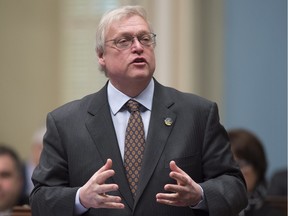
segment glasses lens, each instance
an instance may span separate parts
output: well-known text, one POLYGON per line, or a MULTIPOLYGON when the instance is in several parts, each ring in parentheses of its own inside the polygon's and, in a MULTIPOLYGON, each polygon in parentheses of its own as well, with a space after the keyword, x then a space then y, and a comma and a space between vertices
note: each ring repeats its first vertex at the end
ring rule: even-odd
POLYGON ((130 47, 132 43, 133 39, 133 37, 132 36, 128 37, 129 36, 125 37, 122 37, 116 40, 115 43, 116 47, 121 48, 119 49, 124 49, 130 47))
POLYGON ((143 45, 144 45, 148 46, 153 44, 154 42, 154 38, 155 38, 154 34, 144 34, 146 35, 142 35, 139 39, 140 43, 143 45))
MULTIPOLYGON (((115 46, 120 49, 128 49, 132 45, 134 38, 134 36, 130 35, 132 36, 126 36, 115 39, 114 42, 115 46)), ((144 34, 136 37, 139 42, 143 45, 145 46, 149 46, 155 43, 155 37, 156 35, 152 33, 148 34, 144 34)))

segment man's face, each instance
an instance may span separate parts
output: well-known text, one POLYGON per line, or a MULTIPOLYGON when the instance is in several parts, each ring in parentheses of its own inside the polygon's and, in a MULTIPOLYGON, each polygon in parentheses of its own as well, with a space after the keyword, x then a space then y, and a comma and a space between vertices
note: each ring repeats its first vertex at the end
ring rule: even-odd
POLYGON ((22 185, 22 180, 19 172, 16 167, 15 163, 9 155, 0 155, 0 211, 2 211, 6 210, 10 208, 15 204, 19 197, 21 191, 22 185))
MULTIPOLYGON (((146 46, 142 45, 135 37, 132 44, 129 48, 121 50, 117 48, 112 41, 106 42, 105 45, 105 50, 102 56, 99 56, 99 64, 103 66, 106 70, 106 73, 112 83, 116 87, 123 86, 130 82, 140 81, 141 82, 146 82, 150 80, 153 75, 155 68, 155 64, 154 45, 146 46)), ((139 35, 146 33, 151 33, 147 23, 141 17, 137 16, 133 16, 131 17, 124 18, 119 21, 114 23, 107 29, 106 34, 106 41, 121 37, 126 35, 130 35, 134 36, 139 35)))

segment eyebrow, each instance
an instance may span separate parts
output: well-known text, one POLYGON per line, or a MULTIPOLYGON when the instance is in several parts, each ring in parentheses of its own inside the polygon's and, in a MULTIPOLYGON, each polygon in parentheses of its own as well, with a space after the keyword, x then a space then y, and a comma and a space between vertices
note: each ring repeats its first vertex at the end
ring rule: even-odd
POLYGON ((4 170, 5 171, 0 171, 0 178, 6 178, 11 176, 14 174, 10 171, 4 170))
POLYGON ((145 34, 149 34, 151 32, 147 31, 143 31, 145 30, 141 31, 140 31, 135 34, 132 34, 128 32, 124 32, 120 33, 116 36, 116 38, 119 37, 127 36, 136 35, 136 36, 145 34))

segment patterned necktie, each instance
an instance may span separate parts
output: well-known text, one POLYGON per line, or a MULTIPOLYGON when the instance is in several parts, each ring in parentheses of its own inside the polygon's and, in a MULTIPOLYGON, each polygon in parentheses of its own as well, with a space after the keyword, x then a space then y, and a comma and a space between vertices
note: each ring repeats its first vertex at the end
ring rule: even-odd
POLYGON ((129 100, 126 104, 127 108, 130 113, 130 116, 126 130, 125 140, 124 163, 126 174, 130 187, 132 193, 135 198, 137 188, 137 184, 138 184, 141 167, 144 149, 145 141, 145 135, 144 128, 142 120, 139 109, 139 103, 133 100, 129 100))

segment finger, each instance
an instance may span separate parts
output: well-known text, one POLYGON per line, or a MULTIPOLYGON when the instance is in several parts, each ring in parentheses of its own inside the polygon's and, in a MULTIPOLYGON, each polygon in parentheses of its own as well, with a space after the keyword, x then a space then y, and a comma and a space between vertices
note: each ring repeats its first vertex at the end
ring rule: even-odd
POLYGON ((106 163, 94 174, 98 173, 97 174, 101 173, 106 170, 108 170, 112 168, 112 160, 111 159, 107 159, 106 163))
POLYGON ((103 194, 114 191, 117 191, 119 188, 117 184, 101 184, 103 185, 98 185, 96 191, 96 193, 101 194, 103 194))
POLYGON ((169 184, 168 184, 164 186, 164 188, 167 192, 180 193, 184 193, 185 191, 185 187, 177 185, 169 184))
POLYGON ((110 158, 108 158, 105 165, 103 165, 107 168, 105 169, 111 169, 112 167, 113 162, 112 161, 110 158))
POLYGON ((105 183, 106 180, 111 177, 115 174, 115 171, 111 169, 112 167, 112 161, 111 159, 107 159, 106 163, 97 171, 95 172, 91 178, 90 178, 92 182, 94 182, 98 184, 102 184, 105 183))
POLYGON ((101 173, 100 174, 96 172, 93 176, 92 179, 93 177, 93 182, 95 182, 97 184, 104 184, 107 179, 115 175, 115 171, 113 170, 108 170, 104 171, 101 173))
POLYGON ((178 195, 175 193, 159 193, 156 195, 156 199, 161 200, 165 200, 174 201, 178 199, 178 195))
POLYGON ((95 200, 97 204, 95 207, 100 208, 124 208, 124 204, 120 202, 122 201, 120 197, 118 196, 113 196, 104 194, 102 195, 97 195, 99 196, 95 197, 95 200))
POLYGON ((170 171, 170 177, 176 180, 178 184, 183 186, 193 184, 194 182, 188 174, 179 167, 176 165, 175 161, 171 161, 170 164, 171 173, 170 171))
POLYGON ((100 208, 104 208, 117 209, 121 209, 125 208, 124 204, 122 203, 108 202, 106 203, 104 203, 99 206, 100 208))
POLYGON ((156 195, 156 200, 159 204, 160 203, 173 206, 185 206, 185 202, 184 202, 180 199, 178 194, 172 193, 173 194, 165 193, 160 193, 156 195))
POLYGON ((188 184, 189 180, 187 179, 187 175, 184 175, 180 173, 178 173, 174 171, 172 171, 169 175, 170 177, 177 181, 178 184, 183 186, 188 184))
POLYGON ((181 206, 185 206, 185 203, 178 201, 174 201, 162 199, 156 199, 157 202, 163 204, 167 205, 180 207, 181 206))
POLYGON ((178 167, 175 161, 171 161, 169 165, 171 170, 172 171, 177 172, 183 174, 187 174, 179 167, 178 167))
POLYGON ((98 194, 95 199, 98 203, 104 203, 102 204, 109 203, 120 203, 121 201, 121 197, 117 196, 115 196, 104 194, 98 194))

